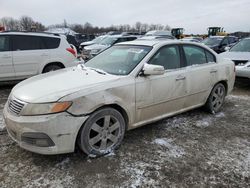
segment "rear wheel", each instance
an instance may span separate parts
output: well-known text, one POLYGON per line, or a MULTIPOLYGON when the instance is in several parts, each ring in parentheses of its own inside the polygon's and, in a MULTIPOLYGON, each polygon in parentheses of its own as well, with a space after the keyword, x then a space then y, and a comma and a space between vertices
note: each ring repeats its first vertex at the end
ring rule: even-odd
POLYGON ((62 68, 63 67, 61 67, 58 65, 49 65, 45 67, 43 71, 43 73, 45 73, 58 70, 62 68))
POLYGON ((81 150, 87 154, 91 154, 99 156, 106 154, 117 148, 121 143, 124 136, 125 130, 125 122, 123 116, 116 110, 112 108, 103 108, 93 113, 84 124, 79 133, 77 142, 81 150))
POLYGON ((226 94, 226 90, 224 85, 221 83, 219 83, 215 85, 211 92, 207 101, 205 105, 206 109, 211 113, 217 113, 221 108, 224 102, 226 94))

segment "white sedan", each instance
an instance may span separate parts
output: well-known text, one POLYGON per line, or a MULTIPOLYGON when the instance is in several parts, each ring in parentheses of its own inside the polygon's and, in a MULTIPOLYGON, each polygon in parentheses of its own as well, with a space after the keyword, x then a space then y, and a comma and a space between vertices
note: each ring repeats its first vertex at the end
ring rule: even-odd
POLYGON ((225 58, 228 58, 234 62, 236 66, 236 75, 237 77, 246 78, 250 79, 250 38, 246 38, 242 40, 230 49, 228 51, 221 54, 220 55, 225 58))
POLYGON ((211 113, 216 113, 221 109, 226 95, 232 91, 235 79, 234 65, 233 61, 221 59, 211 50, 207 47, 194 43, 178 41, 146 41, 142 40, 117 44, 98 55, 83 65, 41 75, 25 80, 14 87, 4 108, 4 117, 7 130, 11 138, 23 148, 33 152, 44 154, 55 154, 73 152, 77 146, 87 154, 100 155, 110 152, 120 145, 126 131, 186 111, 203 106, 211 113))

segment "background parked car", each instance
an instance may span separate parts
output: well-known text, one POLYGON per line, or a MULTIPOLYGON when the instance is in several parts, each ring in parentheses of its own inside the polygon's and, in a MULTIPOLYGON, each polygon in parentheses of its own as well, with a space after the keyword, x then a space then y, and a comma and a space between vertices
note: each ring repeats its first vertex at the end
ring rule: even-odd
POLYGON ((165 35, 161 36, 144 36, 137 39, 138 40, 172 40, 177 39, 175 37, 168 35, 165 35))
POLYGON ((79 47, 80 51, 82 51, 83 50, 85 46, 87 46, 95 44, 99 44, 104 38, 108 36, 109 35, 103 35, 98 37, 97 37, 94 39, 90 41, 84 42, 81 43, 79 47))
POLYGON ((226 47, 230 47, 237 43, 238 42, 238 38, 233 36, 211 36, 207 38, 202 41, 202 43, 206 45, 212 49, 216 52, 219 53, 224 52, 226 47))
POLYGON ((27 32, 2 32, 0 35, 0 81, 13 80, 21 80, 32 76, 38 74, 76 65, 75 63, 76 59, 76 52, 70 45, 66 40, 65 36, 60 36, 56 34, 37 33, 27 32))
POLYGON ((200 37, 183 37, 185 38, 180 39, 184 41, 196 42, 200 42, 204 39, 200 37))
POLYGON ((138 36, 131 36, 115 35, 111 35, 106 37, 98 44, 95 44, 88 46, 85 47, 83 51, 84 56, 85 54, 85 59, 87 59, 91 58, 95 56, 104 50, 113 45, 117 43, 123 42, 130 41, 134 40, 138 38, 138 36))
POLYGON ((151 30, 153 31, 149 31, 144 35, 147 36, 172 36, 171 31, 157 30, 151 30))
POLYGON ((245 38, 240 41, 230 49, 227 51, 221 54, 222 57, 231 59, 235 63, 236 67, 236 75, 237 77, 246 78, 250 79, 250 38, 245 38))

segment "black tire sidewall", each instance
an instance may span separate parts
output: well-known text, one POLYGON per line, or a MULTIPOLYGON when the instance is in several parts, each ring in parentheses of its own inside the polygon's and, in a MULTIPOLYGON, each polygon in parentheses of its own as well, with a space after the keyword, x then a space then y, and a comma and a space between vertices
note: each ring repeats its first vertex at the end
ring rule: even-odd
POLYGON ((53 70, 57 70, 61 69, 61 67, 57 65, 49 65, 45 67, 43 73, 51 72, 53 70))
POLYGON ((78 138, 78 145, 82 151, 88 155, 90 154, 99 156, 108 153, 113 150, 117 148, 121 143, 123 139, 125 132, 125 121, 121 113, 116 110, 112 108, 104 108, 97 111, 90 115, 90 116, 83 125, 81 129, 80 130, 78 138), (107 151, 103 152, 100 152, 94 149, 89 145, 88 140, 89 134, 91 127, 96 121, 98 119, 106 115, 111 115, 115 117, 120 123, 120 136, 118 139, 117 143, 113 146, 107 151))

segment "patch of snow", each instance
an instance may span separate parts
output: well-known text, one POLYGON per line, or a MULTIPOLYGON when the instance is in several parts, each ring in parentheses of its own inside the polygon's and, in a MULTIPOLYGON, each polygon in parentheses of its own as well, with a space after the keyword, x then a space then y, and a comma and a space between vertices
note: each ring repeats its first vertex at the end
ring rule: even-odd
MULTIPOLYGON (((153 171, 156 172, 160 169, 160 166, 156 165, 149 164, 145 162, 139 161, 140 162, 130 163, 123 163, 123 171, 132 178, 129 179, 129 180, 123 183, 122 187, 129 187, 133 188, 144 187, 155 187, 156 183, 155 179, 153 179, 150 177, 150 173, 153 173, 146 170, 149 168, 153 169, 152 168, 156 169, 153 171)), ((157 176, 159 176, 159 173, 157 173, 157 176)))
POLYGON ((51 180, 44 176, 42 176, 32 181, 29 181, 25 186, 26 188, 41 187, 59 188, 67 187, 71 187, 73 184, 73 182, 74 178, 67 174, 67 175, 62 178, 57 178, 53 180, 51 180))
POLYGON ((172 139, 162 138, 158 138, 156 139, 151 143, 156 144, 162 146, 168 150, 167 153, 170 157, 178 158, 184 155, 185 153, 184 149, 180 147, 175 145, 172 143, 173 141, 172 139))
POLYGON ((228 100, 232 99, 245 100, 249 100, 250 98, 250 96, 244 95, 230 95, 226 97, 228 98, 226 99, 230 99, 228 100))
POLYGON ((220 118, 225 117, 225 114, 222 112, 220 112, 215 115, 216 118, 220 118))
POLYGON ((195 125, 197 127, 204 128, 210 126, 210 125, 212 122, 212 118, 208 117, 204 118, 202 120, 198 120, 195 125))
POLYGON ((6 130, 5 125, 2 114, 3 114, 2 110, 0 110, 0 132, 5 131, 6 130))

